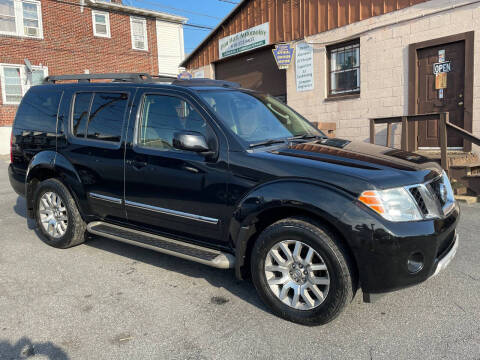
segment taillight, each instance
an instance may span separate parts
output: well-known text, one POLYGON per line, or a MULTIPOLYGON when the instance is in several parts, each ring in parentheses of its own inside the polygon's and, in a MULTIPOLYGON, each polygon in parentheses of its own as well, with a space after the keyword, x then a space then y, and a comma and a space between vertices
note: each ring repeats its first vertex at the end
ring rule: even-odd
POLYGON ((13 163, 13 129, 12 129, 10 141, 10 162, 13 163))

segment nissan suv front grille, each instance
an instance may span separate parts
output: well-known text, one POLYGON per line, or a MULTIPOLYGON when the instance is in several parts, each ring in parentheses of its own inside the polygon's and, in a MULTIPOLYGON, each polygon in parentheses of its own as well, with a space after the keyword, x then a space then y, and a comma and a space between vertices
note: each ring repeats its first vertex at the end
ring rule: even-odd
POLYGON ((444 172, 443 175, 431 181, 425 183, 407 187, 407 189, 411 195, 425 219, 432 218, 437 218, 448 215, 454 207, 455 202, 452 189, 447 175, 444 172))

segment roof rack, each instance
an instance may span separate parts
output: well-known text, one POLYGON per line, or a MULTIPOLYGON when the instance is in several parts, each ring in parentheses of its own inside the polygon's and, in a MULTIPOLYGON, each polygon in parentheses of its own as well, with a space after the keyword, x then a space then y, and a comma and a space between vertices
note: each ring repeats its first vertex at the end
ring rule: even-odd
MULTIPOLYGON (((122 82, 120 81, 131 82, 148 82, 155 81, 150 74, 144 73, 102 73, 98 74, 79 74, 63 75, 47 76, 43 82, 49 84, 54 84, 58 81, 77 81, 80 83, 88 83, 92 80, 105 80, 109 79, 113 81, 122 82)), ((169 80, 172 81, 173 77, 169 80)))
POLYGON ((239 88, 241 87, 239 83, 221 80, 215 80, 204 78, 199 78, 195 79, 188 79, 190 80, 182 79, 178 79, 172 82, 172 85, 185 86, 185 87, 206 86, 212 86, 230 88, 239 88))

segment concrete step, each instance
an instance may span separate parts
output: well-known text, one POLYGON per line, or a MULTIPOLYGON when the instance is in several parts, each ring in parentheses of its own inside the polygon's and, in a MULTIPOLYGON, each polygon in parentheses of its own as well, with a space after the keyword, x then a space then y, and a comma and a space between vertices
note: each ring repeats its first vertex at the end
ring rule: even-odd
POLYGON ((456 195, 455 198, 458 202, 469 204, 473 204, 478 202, 478 197, 476 196, 470 196, 460 195, 456 195))

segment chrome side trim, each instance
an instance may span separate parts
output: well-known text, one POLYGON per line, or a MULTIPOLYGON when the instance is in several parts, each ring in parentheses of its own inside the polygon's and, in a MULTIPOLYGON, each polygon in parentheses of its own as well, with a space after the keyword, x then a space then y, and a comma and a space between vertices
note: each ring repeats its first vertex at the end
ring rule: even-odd
POLYGON ((122 204, 122 199, 117 198, 104 195, 91 192, 90 191, 89 196, 90 198, 102 200, 110 202, 117 204, 122 204))
POLYGON ((125 205, 132 207, 138 208, 143 210, 147 210, 160 213, 184 218, 208 223, 213 224, 218 224, 219 220, 217 219, 184 212, 153 206, 141 203, 134 202, 126 200, 125 205))
POLYGON ((438 275, 438 273, 447 267, 455 256, 457 252, 459 244, 459 239, 457 231, 456 233, 455 231, 454 244, 450 251, 438 262, 437 267, 434 273, 431 277, 438 275))

